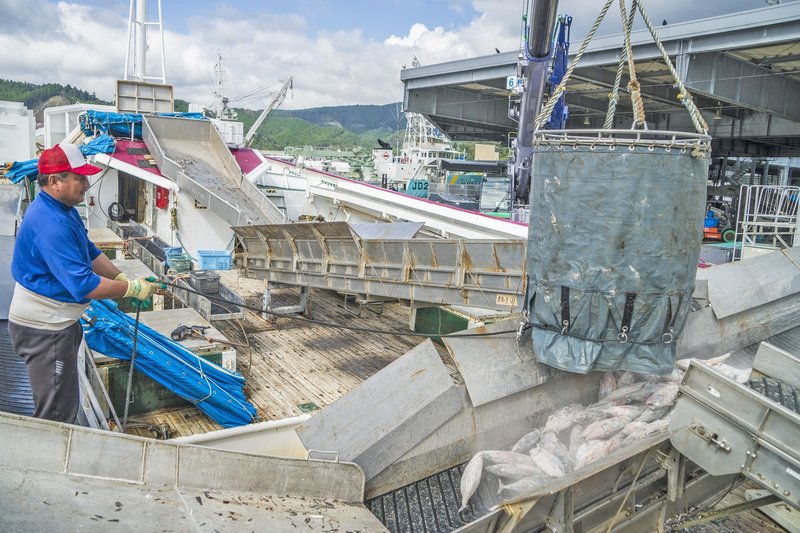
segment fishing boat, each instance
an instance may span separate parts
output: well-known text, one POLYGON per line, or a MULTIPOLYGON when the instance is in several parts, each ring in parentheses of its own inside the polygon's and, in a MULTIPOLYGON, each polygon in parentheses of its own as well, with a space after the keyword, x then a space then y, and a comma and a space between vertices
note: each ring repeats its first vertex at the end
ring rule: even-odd
MULTIPOLYGON (((93 161, 107 168, 81 207, 90 235, 131 272, 154 274, 171 285, 151 311, 129 314, 119 304, 94 303, 87 319, 82 414, 89 428, 30 419, 20 406, 0 414, 4 498, 0 511, 10 530, 126 528, 407 531, 655 530, 690 503, 712 502, 745 477, 760 484, 770 498, 796 508, 798 457, 790 438, 800 422, 796 412, 770 398, 770 391, 796 388, 797 357, 787 348, 798 333, 797 253, 794 248, 697 271, 701 235, 692 228, 702 223, 709 142, 707 134, 636 130, 530 131, 538 166, 532 173, 534 200, 528 226, 472 213, 287 163, 246 148, 231 148, 210 120, 172 114, 170 86, 133 79, 120 81, 116 109, 53 110, 51 115, 76 126, 60 140, 94 147, 93 161), (511 493, 480 468, 485 484, 468 493, 472 460, 513 446, 565 407, 577 405, 595 414, 606 393, 603 377, 615 373, 645 373, 674 392, 670 423, 586 464, 511 493), (569 182, 561 190, 551 177, 563 175, 565 155, 599 167, 614 162, 613 177, 652 191, 646 212, 624 195, 597 207, 608 227, 576 225, 589 203, 574 206, 572 195, 599 196, 600 186, 569 182), (748 387, 697 360, 689 363, 678 385, 671 373, 675 357, 705 359, 731 352, 749 374, 748 387), (141 329, 141 366, 118 362, 141 329), (119 353, 95 324, 118 327, 119 353), (634 222, 645 215, 667 222, 655 229, 634 222), (679 183, 675 195, 655 194, 668 179, 679 183), (570 231, 593 232, 594 239, 559 239, 570 231), (137 369, 134 395, 127 394, 129 365, 137 369), (119 417, 120 402, 137 410, 134 418, 119 417), (653 180, 640 180, 643 168, 661 168, 653 180), (91 142, 111 137, 110 152, 91 142), (176 384, 186 374, 200 389, 176 384), (584 303, 603 297, 605 307, 584 303), (590 358, 604 373, 585 367, 590 358), (617 285, 597 288, 596 279, 617 285)), ((540 108, 535 81, 544 75, 557 2, 534 1, 531 33, 526 43, 527 109, 540 108)), ((3 206, 13 206, 12 222, 35 191, 30 187, 8 187, 3 206)), ((14 230, 7 230, 0 258, 9 263, 14 230)))

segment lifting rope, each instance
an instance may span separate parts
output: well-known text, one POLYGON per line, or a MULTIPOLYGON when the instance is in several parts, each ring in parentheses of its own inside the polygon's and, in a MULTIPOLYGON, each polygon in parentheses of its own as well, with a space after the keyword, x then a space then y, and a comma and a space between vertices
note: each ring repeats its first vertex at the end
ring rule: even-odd
MULTIPOLYGON (((620 12, 623 26, 624 46, 621 52, 613 89, 609 96, 609 106, 604 123, 604 129, 611 129, 618 100, 618 95, 624 64, 628 64, 629 81, 627 86, 630 93, 634 119, 632 129, 647 129, 644 106, 641 95, 641 87, 637 79, 631 41, 631 32, 634 15, 639 12, 675 82, 675 86, 678 90, 677 98, 686 108, 698 134, 708 135, 708 126, 696 106, 691 95, 686 88, 653 26, 641 0, 633 0, 628 14, 625 5, 625 0, 619 0, 620 12)), ((541 129, 547 121, 559 99, 566 89, 566 85, 614 0, 607 0, 560 83, 554 90, 540 112, 535 118, 534 125, 536 130, 541 129)))

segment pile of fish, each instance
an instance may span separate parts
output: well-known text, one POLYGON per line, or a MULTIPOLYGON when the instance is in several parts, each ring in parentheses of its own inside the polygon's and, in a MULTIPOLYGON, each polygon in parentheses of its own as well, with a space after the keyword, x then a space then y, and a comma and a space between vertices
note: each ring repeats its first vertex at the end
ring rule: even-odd
MULTIPOLYGON (((600 382, 597 402, 589 405, 571 404, 559 409, 548 418, 545 425, 524 435, 508 450, 488 450, 478 452, 468 463, 461 477, 462 510, 466 509, 468 502, 483 484, 492 492, 496 486, 498 501, 505 501, 529 494, 548 481, 581 469, 619 449, 667 430, 671 411, 678 396, 679 384, 690 360, 678 360, 672 374, 662 377, 628 372, 608 372, 603 375, 600 382)), ((723 362, 730 354, 698 362, 711 366, 736 381, 748 379, 750 371, 737 369, 723 362)))

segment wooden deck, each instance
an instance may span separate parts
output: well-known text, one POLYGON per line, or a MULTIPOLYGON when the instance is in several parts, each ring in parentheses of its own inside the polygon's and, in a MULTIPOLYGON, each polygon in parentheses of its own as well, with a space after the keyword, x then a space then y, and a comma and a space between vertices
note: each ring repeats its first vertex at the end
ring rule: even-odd
MULTIPOLYGON (((246 378, 245 395, 255 407, 261 420, 275 420, 298 415, 328 405, 421 342, 422 338, 402 335, 409 332, 410 309, 397 303, 384 303, 382 309, 364 307, 359 317, 352 314, 358 307, 351 301, 344 307, 343 296, 330 291, 311 289, 309 303, 310 319, 334 325, 338 324, 366 328, 397 331, 399 335, 381 335, 325 326, 287 317, 280 317, 273 323, 254 312, 248 312, 243 320, 214 322, 214 326, 231 341, 248 344, 249 348, 237 347, 237 370, 246 378)), ((222 429, 194 406, 160 411, 136 417, 137 421, 154 426, 166 426, 171 437, 184 436, 222 429)), ((237 271, 221 272, 221 282, 245 298, 248 305, 260 306, 265 282, 240 277, 237 271)), ((272 290, 273 306, 294 305, 299 301, 299 288, 272 290)), ((131 433, 152 437, 155 433, 146 427, 131 428, 131 433)))

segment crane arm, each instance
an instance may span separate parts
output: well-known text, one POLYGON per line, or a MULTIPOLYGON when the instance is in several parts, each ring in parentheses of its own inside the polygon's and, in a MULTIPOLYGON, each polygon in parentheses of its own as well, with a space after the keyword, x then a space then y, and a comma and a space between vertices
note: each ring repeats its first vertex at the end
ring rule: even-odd
POLYGON ((244 139, 244 145, 249 147, 258 129, 271 112, 280 105, 285 97, 287 90, 292 89, 293 77, 289 76, 282 84, 279 90, 274 93, 270 101, 248 131, 244 139))

